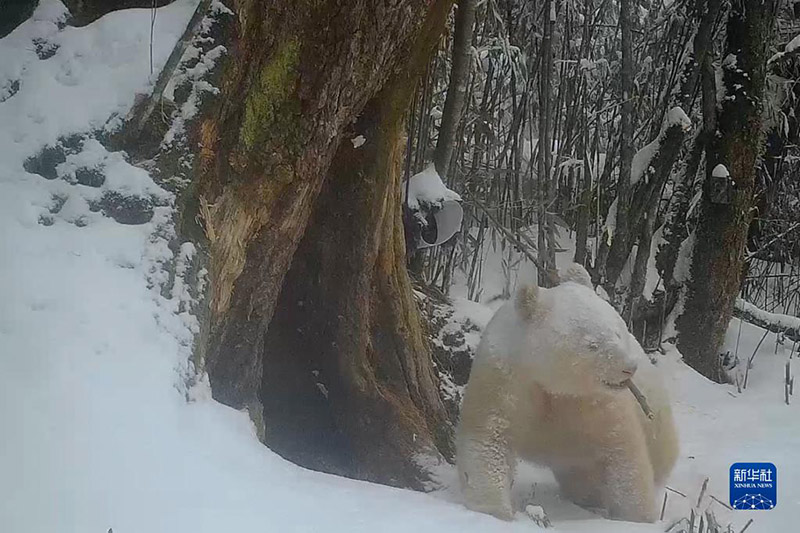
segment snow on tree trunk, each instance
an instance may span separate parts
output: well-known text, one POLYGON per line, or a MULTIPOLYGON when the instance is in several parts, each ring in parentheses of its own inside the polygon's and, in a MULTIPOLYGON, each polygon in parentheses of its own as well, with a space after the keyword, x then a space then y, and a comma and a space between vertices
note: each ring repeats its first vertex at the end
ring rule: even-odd
POLYGON ((417 453, 450 455, 449 436, 428 349, 405 268, 400 196, 403 119, 417 81, 436 45, 452 0, 416 1, 399 10, 390 2, 324 4, 287 1, 268 3, 242 0, 235 7, 238 23, 218 110, 202 124, 196 195, 210 253, 210 318, 200 350, 216 399, 236 408, 248 408, 264 442, 292 460, 310 467, 395 485, 421 487, 425 475, 415 461, 417 453))
MULTIPOLYGON (((701 209, 683 314, 677 319, 678 345, 687 363, 710 379, 722 382, 726 379, 718 355, 740 286, 748 228, 751 221, 757 159, 761 155, 763 140, 762 107, 766 78, 766 65, 773 33, 775 4, 773 0, 746 0, 731 5, 727 26, 726 56, 723 61, 725 93, 717 119, 718 133, 705 149, 707 174, 701 202, 701 209), (724 165, 735 183, 734 199, 729 203, 713 203, 710 193, 714 182, 711 171, 720 164, 724 165)), ((710 107, 704 104, 704 109, 707 113, 710 107)))
POLYGON ((721 0, 708 0, 697 5, 694 16, 699 19, 698 28, 693 40, 693 61, 687 64, 691 66, 682 83, 680 103, 690 110, 698 86, 701 90, 703 115, 703 125, 696 133, 683 174, 676 184, 668 211, 664 234, 664 243, 660 246, 657 257, 657 266, 667 289, 674 294, 678 291, 680 286, 673 277, 676 261, 683 242, 689 235, 686 217, 689 211, 696 179, 707 141, 711 139, 716 128, 716 79, 712 62, 714 58, 713 49, 714 29, 721 5, 721 0))
MULTIPOLYGON (((653 205, 657 206, 664 186, 679 155, 683 140, 691 128, 691 122, 681 108, 677 107, 669 111, 662 125, 661 131, 656 139, 638 151, 633 158, 629 180, 631 190, 628 205, 624 216, 631 230, 638 230, 645 220, 648 211, 653 205)), ((635 239, 631 232, 621 232, 619 228, 621 213, 619 200, 614 220, 615 228, 606 268, 606 290, 610 295, 630 255, 635 239)))

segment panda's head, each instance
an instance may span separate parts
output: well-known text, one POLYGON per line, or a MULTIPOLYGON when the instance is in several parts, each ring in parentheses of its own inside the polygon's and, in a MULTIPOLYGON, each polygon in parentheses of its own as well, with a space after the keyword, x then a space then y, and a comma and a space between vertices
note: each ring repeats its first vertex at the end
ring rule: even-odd
POLYGON ((523 287, 517 295, 515 306, 526 329, 525 347, 521 355, 524 371, 530 373, 531 378, 547 390, 555 394, 581 395, 623 389, 634 374, 644 352, 634 337, 629 333, 623 320, 614 308, 595 293, 585 269, 574 264, 561 278, 563 283, 551 289, 543 289, 533 286, 523 287))

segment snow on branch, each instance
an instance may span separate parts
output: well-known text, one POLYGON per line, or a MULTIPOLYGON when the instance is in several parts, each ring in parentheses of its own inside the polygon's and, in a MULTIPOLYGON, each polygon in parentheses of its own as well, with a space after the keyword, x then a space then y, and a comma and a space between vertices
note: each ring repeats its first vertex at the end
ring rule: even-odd
POLYGON ((761 309, 754 305, 738 297, 735 303, 735 314, 745 320, 773 332, 781 332, 794 341, 800 341, 800 317, 796 317, 783 314, 771 313, 761 309))
POLYGON ((775 62, 782 59, 786 56, 794 55, 800 52, 800 35, 797 35, 790 41, 786 45, 783 52, 778 52, 768 59, 767 65, 770 65, 775 62))
POLYGON ((418 210, 422 206, 440 206, 446 200, 461 201, 461 197, 455 192, 447 188, 436 171, 434 165, 431 164, 421 172, 413 176, 406 182, 402 185, 403 201, 406 202, 406 193, 408 190, 408 200, 407 204, 409 208, 414 211, 418 210))
POLYGON ((692 122, 683 110, 679 107, 673 107, 667 114, 662 125, 659 135, 656 139, 638 151, 634 156, 631 168, 631 185, 637 184, 646 173, 656 155, 657 155, 669 129, 676 126, 680 127, 682 131, 687 132, 692 129, 692 122))

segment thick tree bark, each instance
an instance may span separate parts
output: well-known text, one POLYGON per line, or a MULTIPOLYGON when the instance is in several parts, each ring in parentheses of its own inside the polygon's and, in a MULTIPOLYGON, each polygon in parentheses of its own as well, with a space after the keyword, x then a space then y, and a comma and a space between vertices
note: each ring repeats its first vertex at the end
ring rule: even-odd
POLYGON ((234 5, 239 25, 217 114, 203 123, 197 194, 210 252, 210 326, 202 355, 215 398, 234 407, 248 409, 266 443, 293 460, 310 467, 392 484, 420 487, 423 475, 415 461, 416 453, 450 453, 445 417, 422 328, 405 269, 399 186, 403 119, 415 86, 444 25, 452 0, 394 2, 264 2, 241 0, 234 5), (360 135, 367 141, 359 148, 350 140, 360 135))
POLYGON ((718 117, 718 134, 706 149, 706 179, 691 267, 691 277, 683 313, 676 322, 678 333, 678 346, 688 364, 710 379, 721 381, 726 380, 718 355, 739 289, 748 229, 751 220, 757 158, 761 155, 763 141, 762 120, 762 100, 765 88, 766 66, 772 36, 776 3, 771 0, 744 0, 732 3, 727 25, 726 57, 723 62, 726 96, 718 117), (717 164, 725 164, 736 185, 735 199, 729 204, 711 203, 708 192, 712 171, 717 164))
POLYGON ((472 38, 476 12, 476 0, 459 0, 455 21, 452 49, 452 65, 437 142, 433 158, 436 170, 444 180, 449 171, 455 139, 464 106, 472 59, 472 38))

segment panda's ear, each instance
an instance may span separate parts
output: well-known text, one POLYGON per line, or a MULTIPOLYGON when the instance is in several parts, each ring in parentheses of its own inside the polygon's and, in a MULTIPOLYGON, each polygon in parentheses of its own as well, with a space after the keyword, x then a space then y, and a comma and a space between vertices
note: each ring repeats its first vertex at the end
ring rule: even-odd
POLYGON ((523 285, 518 289, 515 300, 515 308, 524 321, 529 322, 534 321, 542 306, 541 297, 541 291, 537 285, 523 285))
POLYGON ((580 284, 592 289, 594 288, 588 271, 581 265, 573 262, 560 276, 561 283, 568 282, 572 282, 580 284))

